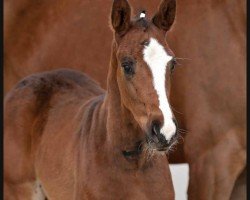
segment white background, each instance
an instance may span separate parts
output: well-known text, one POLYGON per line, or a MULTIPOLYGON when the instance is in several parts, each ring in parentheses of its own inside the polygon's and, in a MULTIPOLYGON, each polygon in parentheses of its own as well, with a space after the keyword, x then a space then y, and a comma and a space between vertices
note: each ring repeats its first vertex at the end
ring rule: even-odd
POLYGON ((172 176, 173 183, 175 192, 175 200, 187 200, 187 191, 189 175, 188 176, 189 170, 188 164, 170 164, 170 169, 172 176))

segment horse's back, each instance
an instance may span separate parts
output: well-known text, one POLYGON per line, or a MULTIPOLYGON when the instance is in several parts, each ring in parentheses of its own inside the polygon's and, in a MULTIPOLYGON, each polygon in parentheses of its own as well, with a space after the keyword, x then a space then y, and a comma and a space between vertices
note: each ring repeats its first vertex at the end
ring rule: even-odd
MULTIPOLYGON (((28 191, 34 186, 25 183, 36 183, 36 176, 34 163, 35 153, 38 147, 41 136, 51 113, 59 112, 63 113, 63 109, 65 110, 64 115, 68 115, 66 111, 74 105, 75 111, 80 110, 80 106, 93 97, 104 93, 104 91, 92 80, 83 74, 73 70, 62 69, 28 76, 21 81, 9 92, 5 98, 4 103, 4 166, 5 188, 6 194, 14 188, 9 187, 18 183, 19 189, 28 191)), ((61 119, 55 119, 58 121, 61 119)))
POLYGON ((105 91, 103 90, 99 87, 98 83, 93 80, 83 73, 79 71, 74 70, 70 69, 61 69, 57 70, 54 70, 41 73, 34 74, 29 76, 25 78, 17 84, 14 88, 14 90, 29 88, 33 90, 34 94, 37 94, 37 92, 49 92, 47 91, 52 90, 55 92, 61 91, 66 89, 75 89, 78 87, 82 88, 85 92, 94 94, 95 95, 101 94, 101 93, 105 91))
POLYGON ((100 88, 98 84, 94 81, 84 74, 74 70, 64 69, 60 69, 31 75, 25 78, 18 83, 6 96, 4 102, 5 115, 6 121, 9 117, 13 121, 18 116, 24 116, 28 113, 34 117, 40 114, 45 112, 52 107, 59 103, 61 104, 71 99, 71 101, 79 101, 83 103, 92 97, 104 94, 104 90, 100 88), (22 111, 22 114, 18 113, 22 111))
MULTIPOLYGON (((32 75, 25 78, 18 83, 6 96, 4 100, 4 108, 5 114, 4 118, 5 124, 5 129, 12 128, 16 126, 25 127, 26 120, 31 123, 37 118, 47 115, 49 110, 53 109, 59 105, 68 105, 69 103, 74 104, 79 103, 83 104, 93 97, 104 94, 104 90, 100 88, 98 84, 94 81, 84 74, 73 70, 63 69, 41 73, 32 75)), ((9 132, 5 131, 5 136, 9 132)))

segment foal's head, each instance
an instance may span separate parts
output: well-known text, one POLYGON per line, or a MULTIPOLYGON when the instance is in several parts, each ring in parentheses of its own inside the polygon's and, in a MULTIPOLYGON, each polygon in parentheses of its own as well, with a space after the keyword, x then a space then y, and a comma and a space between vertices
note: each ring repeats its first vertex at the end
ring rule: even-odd
POLYGON ((160 151, 165 151, 173 143, 177 130, 175 119, 171 110, 168 99, 170 87, 170 76, 175 64, 175 57, 165 40, 165 34, 170 28, 174 21, 176 5, 175 0, 163 0, 158 11, 152 19, 148 20, 144 12, 131 21, 131 10, 130 6, 126 0, 114 0, 112 9, 111 20, 115 34, 116 52, 115 52, 118 65, 117 74, 117 80, 122 103, 132 114, 134 118, 145 133, 147 142, 151 145, 151 147, 160 151))

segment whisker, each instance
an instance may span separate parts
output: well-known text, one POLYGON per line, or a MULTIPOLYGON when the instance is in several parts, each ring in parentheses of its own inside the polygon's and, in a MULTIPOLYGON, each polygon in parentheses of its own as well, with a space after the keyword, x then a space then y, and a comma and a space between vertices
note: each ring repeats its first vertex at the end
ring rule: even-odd
POLYGON ((177 149, 178 140, 176 140, 169 148, 167 152, 168 155, 172 152, 176 151, 177 149))
POLYGON ((178 135, 177 138, 178 143, 182 144, 184 143, 184 137, 182 135, 178 135), (182 142, 183 143, 181 143, 181 142, 182 142))
POLYGON ((178 131, 182 133, 188 133, 188 131, 184 129, 178 128, 178 131))
POLYGON ((189 58, 185 58, 175 57, 175 62, 177 65, 178 67, 179 65, 182 66, 182 64, 179 64, 181 63, 177 61, 180 60, 193 60, 189 58))
POLYGON ((183 115, 183 113, 181 113, 181 112, 176 110, 173 106, 169 104, 171 109, 178 113, 183 115))
POLYGON ((181 60, 191 60, 193 59, 187 58, 174 57, 176 58, 174 59, 181 60))
POLYGON ((188 132, 178 130, 178 133, 182 134, 186 134, 188 132))

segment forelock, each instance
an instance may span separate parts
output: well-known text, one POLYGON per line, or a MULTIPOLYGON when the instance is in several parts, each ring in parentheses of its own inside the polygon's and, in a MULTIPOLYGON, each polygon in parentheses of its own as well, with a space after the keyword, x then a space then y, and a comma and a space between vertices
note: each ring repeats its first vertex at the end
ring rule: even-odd
POLYGON ((133 21, 134 21, 134 26, 142 28, 145 30, 147 30, 150 25, 150 20, 149 22, 146 16, 148 15, 146 15, 146 11, 143 10, 139 12, 136 16, 133 21))

